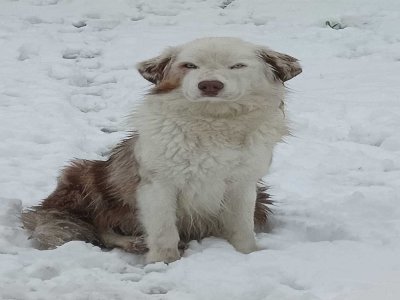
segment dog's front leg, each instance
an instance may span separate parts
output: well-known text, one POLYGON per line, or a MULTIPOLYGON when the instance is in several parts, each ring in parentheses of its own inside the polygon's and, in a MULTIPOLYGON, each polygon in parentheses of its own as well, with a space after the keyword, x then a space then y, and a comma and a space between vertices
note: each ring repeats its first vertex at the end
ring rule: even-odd
POLYGON ((162 261, 168 263, 180 259, 180 253, 178 249, 179 235, 176 225, 176 191, 174 187, 163 182, 151 182, 140 186, 137 192, 137 200, 142 224, 147 235, 147 245, 149 249, 146 258, 147 263, 162 261))
POLYGON ((228 241, 239 251, 243 253, 249 253, 257 250, 257 248, 254 233, 254 215, 256 196, 256 184, 252 182, 243 182, 239 183, 230 184, 227 188, 225 195, 225 206, 222 214, 223 232, 228 241))

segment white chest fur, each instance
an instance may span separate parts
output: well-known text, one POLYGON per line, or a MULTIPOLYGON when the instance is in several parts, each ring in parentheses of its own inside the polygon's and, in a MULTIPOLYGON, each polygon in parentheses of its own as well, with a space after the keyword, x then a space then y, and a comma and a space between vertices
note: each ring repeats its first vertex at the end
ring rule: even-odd
POLYGON ((143 105, 135 119, 140 136, 135 151, 138 155, 141 178, 146 182, 160 181, 170 186, 174 186, 177 194, 178 208, 186 213, 208 214, 212 215, 218 212, 224 197, 224 193, 231 182, 246 181, 251 181, 255 182, 265 174, 271 161, 273 146, 280 140, 286 129, 282 115, 280 111, 274 113, 258 110, 234 116, 223 117, 203 116, 185 112, 165 112, 160 105, 143 105))

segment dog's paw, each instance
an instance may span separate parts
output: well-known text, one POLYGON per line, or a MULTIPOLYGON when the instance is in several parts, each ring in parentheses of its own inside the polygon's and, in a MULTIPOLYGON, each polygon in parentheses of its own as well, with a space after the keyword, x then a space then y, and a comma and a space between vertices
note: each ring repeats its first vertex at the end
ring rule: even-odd
POLYGON ((148 252, 147 244, 146 243, 144 237, 130 237, 128 240, 128 238, 123 241, 120 246, 124 251, 135 254, 143 254, 147 252, 148 252))
POLYGON ((246 239, 241 238, 233 239, 230 240, 230 243, 234 246, 236 250, 242 253, 247 254, 258 250, 255 239, 254 237, 250 237, 246 239))
POLYGON ((150 248, 150 249, 146 256, 146 262, 148 263, 161 262, 170 263, 180 259, 180 252, 177 247, 175 248, 164 248, 154 249, 150 248))

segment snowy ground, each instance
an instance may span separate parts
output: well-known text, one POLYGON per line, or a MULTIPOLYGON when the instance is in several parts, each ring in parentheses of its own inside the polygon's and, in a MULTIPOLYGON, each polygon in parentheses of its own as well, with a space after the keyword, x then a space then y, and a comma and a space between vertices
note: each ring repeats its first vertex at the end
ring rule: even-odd
POLYGON ((0 0, 0 299, 162 299, 185 300, 197 299, 262 300, 400 300, 400 2, 396 0, 313 0, 205 0, 112 0, 0 0), (192 242, 183 259, 167 266, 162 263, 144 266, 142 258, 116 250, 105 252, 96 247, 75 241, 52 251, 39 251, 32 248, 17 218, 21 208, 37 203, 52 191, 59 168, 75 157, 94 159, 104 158, 116 142, 124 136, 125 118, 134 104, 145 92, 149 85, 135 72, 134 63, 153 56, 166 46, 209 35, 218 36, 237 36, 298 57, 304 67, 304 73, 289 82, 290 93, 287 105, 294 135, 278 147, 268 180, 276 201, 273 232, 257 234, 259 245, 266 249, 247 255, 238 254, 226 241, 210 238, 200 243, 192 242), (325 26, 327 20, 335 29, 325 26))

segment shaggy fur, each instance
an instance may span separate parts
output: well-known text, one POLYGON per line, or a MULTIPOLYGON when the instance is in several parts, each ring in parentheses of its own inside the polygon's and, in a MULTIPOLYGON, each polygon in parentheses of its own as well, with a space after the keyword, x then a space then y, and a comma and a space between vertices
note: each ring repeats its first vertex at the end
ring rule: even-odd
POLYGON ((134 253, 145 253, 148 262, 160 261, 171 262, 180 257, 185 242, 211 235, 226 238, 239 252, 248 253, 257 249, 254 236, 254 228, 265 226, 270 202, 265 186, 258 180, 266 173, 271 161, 273 148, 288 131, 283 109, 285 89, 283 83, 302 72, 296 58, 233 38, 206 38, 168 49, 159 56, 138 64, 139 74, 155 85, 142 103, 137 106, 132 118, 136 132, 116 147, 107 161, 77 160, 63 170, 55 191, 39 205, 24 212, 22 218, 25 227, 30 231, 39 248, 52 248, 71 240, 82 240, 110 248, 119 247, 134 253))
MULTIPOLYGON (((58 180, 57 188, 38 206, 31 207, 22 213, 23 226, 31 232, 31 237, 35 242, 35 246, 39 249, 51 249, 73 240, 80 240, 92 243, 96 245, 108 248, 118 247, 132 253, 141 254, 148 250, 145 243, 143 230, 137 216, 137 209, 130 197, 134 195, 140 180, 138 173, 138 165, 133 153, 134 145, 138 137, 137 133, 134 133, 116 147, 107 161, 76 160, 63 170, 58 180)), ((258 193, 254 219, 255 225, 262 229, 267 223, 267 215, 270 211, 268 205, 272 204, 266 191, 266 186, 260 181, 257 186, 258 193)), ((205 237, 195 234, 182 234, 181 248, 190 240, 205 237)))

